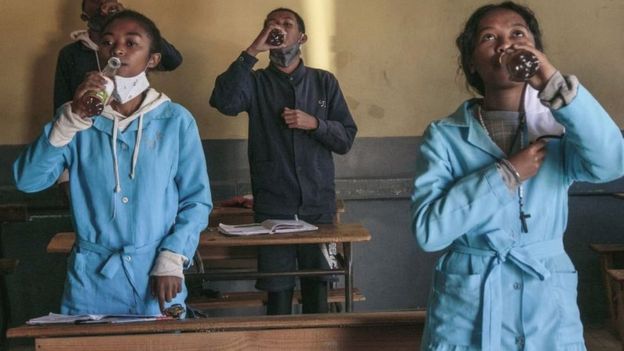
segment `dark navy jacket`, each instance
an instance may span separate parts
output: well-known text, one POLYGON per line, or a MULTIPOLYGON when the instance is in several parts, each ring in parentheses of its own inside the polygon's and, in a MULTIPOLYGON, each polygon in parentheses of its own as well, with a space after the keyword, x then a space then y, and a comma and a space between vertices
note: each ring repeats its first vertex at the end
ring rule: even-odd
POLYGON ((357 129, 336 79, 330 72, 304 66, 303 62, 289 76, 271 64, 266 69, 252 70, 258 60, 244 51, 217 80, 209 103, 224 114, 234 116, 245 110, 249 116, 249 131, 248 152, 251 174, 252 190, 254 197, 254 210, 259 213, 281 215, 305 215, 335 213, 335 194, 333 152, 344 155, 351 148, 357 129), (285 107, 301 110, 318 119, 319 123, 318 129, 311 131, 288 128, 281 115, 285 107))
MULTIPOLYGON (((54 86, 54 110, 66 102, 73 100, 74 93, 76 89, 85 79, 86 73, 98 70, 96 56, 96 52, 82 44, 79 40, 65 46, 60 50, 57 61, 54 86)), ((162 38, 161 47, 161 62, 158 67, 158 70, 169 71, 173 70, 179 66, 182 62, 182 56, 175 47, 162 38)), ((107 64, 104 61, 103 65, 107 64)))

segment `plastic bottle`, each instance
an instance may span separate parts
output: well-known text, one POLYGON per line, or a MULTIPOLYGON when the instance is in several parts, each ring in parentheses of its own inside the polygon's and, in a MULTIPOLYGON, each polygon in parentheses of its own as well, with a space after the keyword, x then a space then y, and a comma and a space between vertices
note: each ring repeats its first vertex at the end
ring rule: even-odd
POLYGON ((521 82, 529 79, 536 74, 540 67, 540 63, 536 55, 526 50, 518 50, 510 53, 505 52, 499 57, 499 61, 507 70, 511 80, 521 82))
POLYGON ((113 79, 117 71, 121 65, 120 59, 116 57, 110 57, 106 66, 101 72, 107 79, 108 81, 104 90, 96 91, 90 91, 83 95, 81 99, 81 104, 89 117, 100 114, 103 111, 104 107, 108 102, 114 89, 113 79))

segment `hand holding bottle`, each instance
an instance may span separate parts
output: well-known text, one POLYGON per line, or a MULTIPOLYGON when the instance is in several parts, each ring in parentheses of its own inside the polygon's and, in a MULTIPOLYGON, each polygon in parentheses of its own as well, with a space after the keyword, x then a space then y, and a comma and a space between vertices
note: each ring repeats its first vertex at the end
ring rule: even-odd
POLYGON ((286 32, 279 26, 274 24, 272 24, 264 27, 246 51, 249 55, 255 56, 261 52, 267 51, 271 49, 281 48, 285 47, 286 32))
POLYGON ((121 61, 116 57, 111 57, 108 62, 107 66, 100 72, 92 72, 88 74, 85 80, 76 90, 72 104, 72 112, 79 115, 84 118, 90 117, 101 113, 104 107, 109 101, 114 89, 114 84, 112 79, 115 75, 117 70, 121 65, 121 61))
POLYGON ((548 81, 557 70, 550 62, 544 53, 532 46, 519 44, 512 44, 499 58, 500 64, 506 64, 510 73, 510 79, 517 81, 526 81, 536 90, 541 91, 546 85, 548 81))

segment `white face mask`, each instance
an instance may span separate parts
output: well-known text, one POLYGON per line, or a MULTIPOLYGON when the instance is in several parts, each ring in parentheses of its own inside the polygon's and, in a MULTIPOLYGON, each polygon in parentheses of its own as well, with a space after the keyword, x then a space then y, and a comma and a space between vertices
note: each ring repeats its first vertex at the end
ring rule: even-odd
POLYGON ((150 84, 146 76, 145 70, 139 74, 133 77, 124 77, 116 75, 114 78, 115 82, 115 89, 113 93, 113 98, 122 104, 126 103, 142 93, 149 88, 150 84))

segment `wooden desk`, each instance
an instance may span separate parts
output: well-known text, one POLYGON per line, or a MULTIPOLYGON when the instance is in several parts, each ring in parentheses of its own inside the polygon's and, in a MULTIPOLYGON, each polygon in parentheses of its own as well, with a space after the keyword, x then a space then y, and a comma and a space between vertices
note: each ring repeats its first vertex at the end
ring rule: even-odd
MULTIPOLYGON (((361 224, 327 224, 318 226, 319 230, 310 232, 288 233, 269 235, 259 235, 243 237, 223 235, 213 228, 209 228, 200 235, 199 248, 226 247, 236 247, 297 244, 341 243, 343 247, 343 256, 340 262, 342 268, 331 270, 301 270, 289 272, 269 273, 262 273, 255 270, 242 269, 238 270, 218 270, 201 273, 190 273, 185 276, 187 280, 204 278, 215 280, 239 280, 275 276, 308 276, 331 275, 345 275, 345 312, 352 312, 353 299, 353 280, 352 243, 368 241, 372 238, 370 234, 361 224)), ((75 239, 75 234, 67 232, 55 235, 47 246, 48 253, 70 253, 75 239)))
MULTIPOLYGON (((35 206, 23 204, 0 204, 0 222, 22 222, 30 220, 31 216, 43 214, 68 214, 69 208, 66 206, 35 206)), ((252 223, 254 218, 254 213, 252 209, 240 207, 223 207, 216 202, 210 214, 209 225, 215 228, 219 223, 232 224, 237 224, 252 223)), ((336 203, 336 222, 340 224, 340 215, 345 212, 345 205, 343 200, 337 198, 336 203)))
POLYGON ((9 338, 34 338, 37 351, 65 350, 122 351, 149 350, 153 351, 164 350, 192 351, 209 349, 214 350, 339 350, 344 351, 359 350, 419 350, 425 319, 425 311, 400 311, 364 313, 244 317, 234 318, 215 318, 126 324, 25 326, 9 329, 7 334, 9 338))
POLYGON ((614 265, 615 255, 624 255, 624 244, 590 244, 591 249, 600 255, 601 269, 601 273, 603 276, 607 299, 607 305, 609 312, 611 326, 615 328, 617 323, 616 319, 617 313, 615 301, 616 297, 616 293, 612 284, 612 280, 609 276, 608 270, 616 268, 614 265))
POLYGON ((615 316, 615 323, 614 323, 620 337, 620 341, 622 342, 622 350, 624 351, 624 269, 609 269, 607 272, 609 277, 612 281, 612 287, 614 291, 615 296, 615 300, 614 302, 616 315, 615 316))

